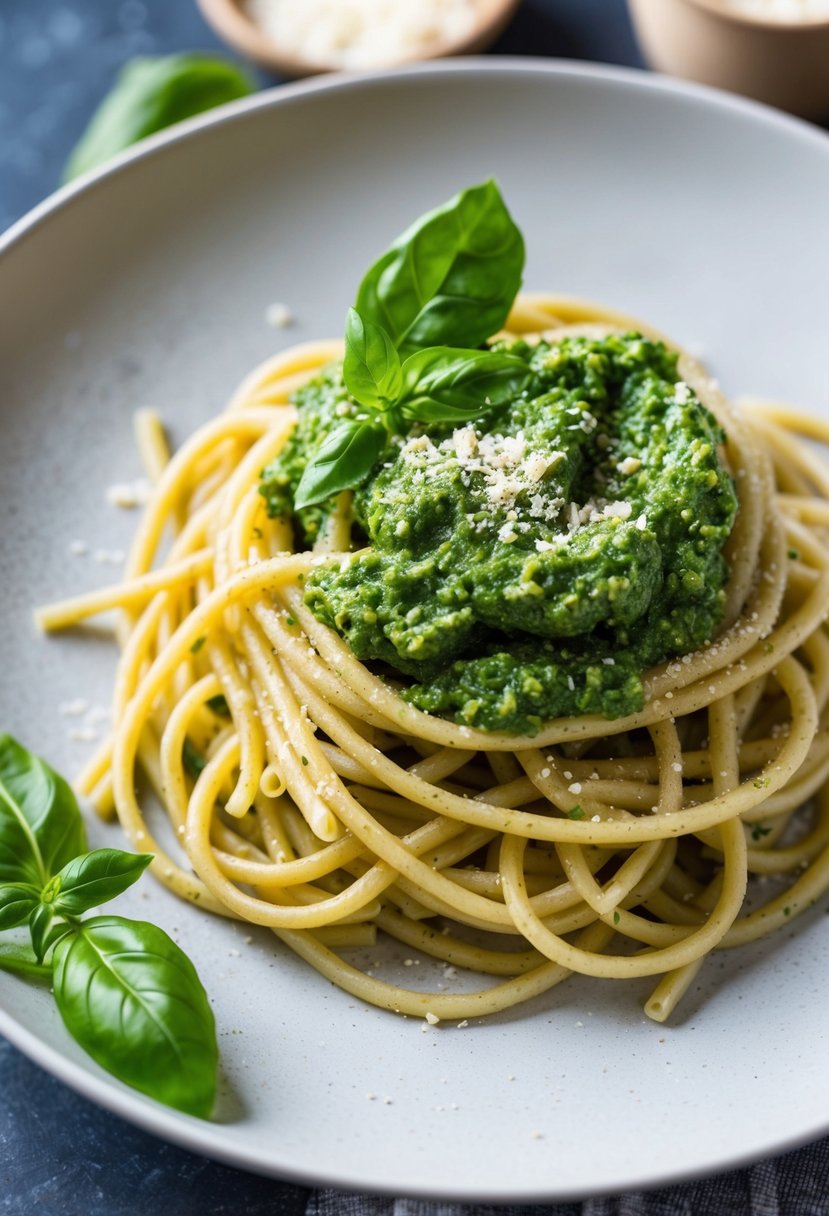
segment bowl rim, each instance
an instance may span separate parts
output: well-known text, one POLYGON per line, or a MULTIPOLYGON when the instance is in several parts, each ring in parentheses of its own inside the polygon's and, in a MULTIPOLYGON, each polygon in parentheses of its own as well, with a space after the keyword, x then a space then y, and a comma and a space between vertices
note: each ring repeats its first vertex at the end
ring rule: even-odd
MULTIPOLYGON (((293 51, 281 49, 246 10, 243 0, 196 0, 203 16, 219 35, 239 50, 263 64, 293 76, 306 76, 339 72, 343 70, 340 65, 307 59, 293 51)), ((486 7, 481 17, 476 16, 473 29, 462 36, 437 44, 433 53, 426 57, 419 55, 409 55, 392 63, 378 64, 374 70, 391 70, 397 66, 405 66, 480 50, 497 36, 512 18, 522 0, 486 0, 486 7)))
POLYGON ((829 17, 818 17, 806 18, 797 21, 777 20, 752 13, 742 9, 732 8, 728 0, 684 0, 690 6, 699 8, 731 24, 785 35, 819 31, 825 30, 829 33, 829 17))
MULTIPOLYGON (((715 104, 749 112, 774 126, 788 127, 791 134, 826 149, 826 133, 815 124, 772 105, 713 86, 657 73, 648 69, 572 59, 548 57, 470 55, 463 58, 430 60, 372 71, 327 73, 300 80, 270 84, 260 90, 181 121, 144 138, 56 189, 0 232, 0 256, 56 212, 73 203, 75 196, 94 190, 134 162, 149 158, 171 146, 194 137, 203 129, 243 120, 247 113, 279 104, 294 104, 317 92, 348 90, 369 84, 380 86, 409 75, 451 74, 536 74, 593 79, 617 85, 685 95, 700 105, 715 104)), ((687 0, 701 5, 704 0, 687 0)))

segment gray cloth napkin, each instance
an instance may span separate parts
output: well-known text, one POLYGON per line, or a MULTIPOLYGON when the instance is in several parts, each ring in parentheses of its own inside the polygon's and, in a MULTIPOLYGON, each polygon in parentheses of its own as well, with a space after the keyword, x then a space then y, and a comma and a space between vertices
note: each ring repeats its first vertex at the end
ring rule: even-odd
POLYGON ((364 1196, 323 1189, 310 1194, 305 1216, 827 1216, 829 1212, 829 1138, 748 1169, 730 1172, 711 1179, 692 1181, 649 1192, 636 1192, 621 1196, 588 1199, 581 1202, 522 1205, 484 1205, 364 1196))

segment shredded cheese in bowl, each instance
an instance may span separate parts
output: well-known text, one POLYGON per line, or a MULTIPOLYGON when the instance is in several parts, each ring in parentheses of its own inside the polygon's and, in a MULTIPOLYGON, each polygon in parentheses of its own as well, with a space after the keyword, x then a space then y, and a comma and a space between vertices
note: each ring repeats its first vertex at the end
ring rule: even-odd
POLYGON ((370 68, 437 54, 444 45, 471 35, 489 0, 245 0, 248 14, 271 40, 285 50, 308 62, 343 68, 370 68))
POLYGON ((829 20, 829 0, 727 0, 729 8, 749 17, 791 24, 824 20, 829 20))

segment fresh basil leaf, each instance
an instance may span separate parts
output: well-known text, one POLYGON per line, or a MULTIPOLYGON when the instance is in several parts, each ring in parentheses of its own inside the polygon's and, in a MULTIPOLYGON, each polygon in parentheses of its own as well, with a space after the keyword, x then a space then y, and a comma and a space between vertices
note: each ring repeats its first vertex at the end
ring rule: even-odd
POLYGON ((343 364, 343 379, 348 392, 361 404, 369 408, 382 409, 393 403, 400 393, 402 382, 400 357, 390 337, 382 327, 361 317, 357 310, 351 308, 347 317, 345 336, 345 354, 343 364))
POLYGON ((24 923, 38 904, 40 900, 40 893, 37 887, 26 883, 7 883, 0 886, 0 930, 5 930, 13 928, 24 923))
POLYGON ((30 934, 35 955, 39 964, 43 960, 50 947, 61 937, 71 930, 69 925, 61 918, 56 916, 53 906, 47 903, 39 903, 32 912, 29 919, 30 934))
POLYGON ((297 510, 318 503, 343 490, 353 488, 362 482, 382 456, 388 443, 388 433, 382 424, 349 421, 336 428, 322 443, 313 461, 306 466, 294 496, 294 506, 297 510))
POLYGON ((138 880, 152 860, 152 855, 131 853, 107 848, 96 850, 75 858, 56 875, 57 891, 51 902, 54 911, 63 916, 75 917, 117 896, 138 880))
POLYGON ((75 797, 69 785, 39 757, 29 751, 7 734, 0 737, 0 882, 29 882, 41 889, 53 874, 79 853, 87 850, 84 827, 75 797))
POLYGON ((250 94, 256 88, 250 77, 236 65, 219 57, 198 53, 183 53, 162 57, 145 57, 132 60, 122 69, 113 87, 93 116, 84 134, 72 153, 64 171, 63 180, 68 181, 108 160, 126 148, 149 135, 216 106, 250 94))
POLYGON ((83 922, 57 944, 54 957, 54 995, 65 1026, 96 1062, 122 1081, 168 1105, 200 1117, 208 1117, 213 1106, 216 1085, 217 1049, 214 1018, 205 992, 190 960, 162 930, 152 924, 105 915, 83 922))
POLYGON ((404 388, 400 403, 400 409, 404 417, 425 422, 447 422, 471 420, 485 415, 489 410, 515 401, 530 382, 531 374, 526 362, 514 356, 499 352, 464 350, 442 347, 434 347, 416 353, 408 358, 403 365, 404 388))
POLYGON ((477 347, 503 326, 521 283, 524 261, 524 242, 493 180, 465 190, 415 222, 368 271, 357 292, 356 307, 362 317, 384 327, 402 354, 409 354, 418 349, 438 345, 477 347))

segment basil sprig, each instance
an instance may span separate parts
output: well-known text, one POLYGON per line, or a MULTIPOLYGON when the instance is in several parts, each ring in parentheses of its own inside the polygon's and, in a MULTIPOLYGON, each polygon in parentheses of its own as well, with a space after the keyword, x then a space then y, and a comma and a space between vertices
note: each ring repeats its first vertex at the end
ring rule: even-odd
POLYGON ((0 970, 51 981, 56 1004, 67 1028, 92 1059, 124 1082, 158 1100, 196 1116, 208 1117, 214 1103, 218 1052, 212 1010, 191 961, 158 926, 115 916, 96 916, 82 920, 83 914, 123 892, 140 877, 153 858, 110 849, 88 851, 79 806, 68 784, 43 761, 6 734, 0 737, 0 931, 28 925, 33 949, 29 951, 18 944, 0 947, 0 970))
POLYGON ((524 258, 524 243, 493 181, 464 191, 442 207, 426 215, 401 236, 365 276, 346 321, 343 381, 349 396, 362 410, 330 432, 304 471, 293 499, 296 510, 322 502, 334 493, 358 486, 384 456, 392 435, 404 432, 415 423, 460 423, 473 420, 514 399, 525 389, 531 377, 525 361, 505 353, 476 348, 503 325, 520 284, 524 258))

